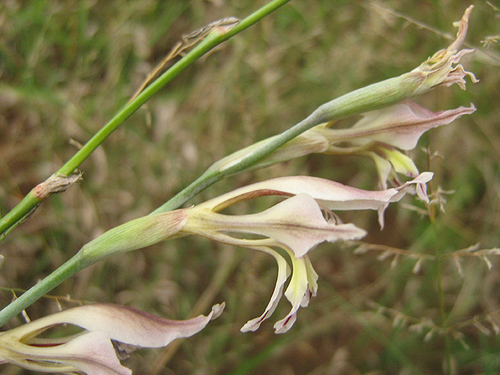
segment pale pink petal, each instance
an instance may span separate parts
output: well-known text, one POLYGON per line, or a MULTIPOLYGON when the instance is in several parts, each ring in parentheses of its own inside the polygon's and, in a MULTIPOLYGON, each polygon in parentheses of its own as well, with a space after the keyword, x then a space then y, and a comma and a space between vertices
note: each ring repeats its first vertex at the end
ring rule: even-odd
MULTIPOLYGON (((217 211, 225 208, 237 202, 244 200, 268 195, 287 196, 302 194, 303 193, 311 196, 325 207, 331 210, 359 210, 370 209, 377 210, 384 206, 388 203, 398 201, 401 197, 400 191, 393 188, 379 191, 369 191, 348 186, 330 180, 308 176, 289 176, 263 181, 240 188, 205 202, 195 207, 197 210, 205 209, 217 211)), ((423 178, 431 180, 432 174, 423 174, 423 178)), ((408 184, 412 184, 411 180, 408 184)))
POLYGON ((143 347, 163 347, 178 338, 191 336, 204 328, 210 320, 214 319, 222 313, 223 305, 215 305, 208 316, 201 315, 195 318, 186 320, 171 320, 163 318, 125 306, 106 304, 92 304, 78 307, 47 317, 51 317, 60 324, 64 323, 73 324, 89 331, 99 331, 107 334, 110 339, 131 345, 143 347))
POLYGON ((326 207, 332 210, 347 210, 370 209, 377 210, 388 203, 398 201, 402 197, 409 186, 415 183, 427 182, 432 178, 432 174, 424 173, 416 179, 408 182, 401 187, 377 191, 369 191, 347 186, 336 182, 324 179, 306 176, 295 177, 285 177, 267 181, 270 182, 269 187, 279 190, 294 194, 298 194, 305 192, 310 195, 326 207))
POLYGON ((285 333, 289 330, 290 330, 296 321, 297 317, 297 312, 298 308, 293 308, 286 317, 280 320, 274 324, 273 328, 275 329, 275 333, 277 334, 281 334, 285 333))
MULTIPOLYGON (((422 185, 425 186, 425 184, 431 180, 433 176, 433 172, 422 172, 420 175, 413 179, 394 189, 398 190, 398 194, 394 198, 398 200, 405 194, 407 190, 413 186, 416 186, 419 197, 427 203, 429 202, 427 195, 420 195, 419 190, 422 190, 422 185)), ((427 189, 423 189, 424 191, 427 189)))
POLYGON ((8 351, 13 355, 6 361, 24 368, 38 372, 65 373, 83 372, 89 375, 97 374, 108 375, 130 375, 132 372, 127 368, 122 366, 118 359, 114 348, 108 336, 101 332, 91 332, 73 336, 69 342, 54 346, 41 346, 28 344, 24 344, 18 341, 12 341, 8 351))
POLYGON ((442 81, 437 83, 433 87, 443 86, 448 87, 452 86, 453 84, 457 84, 462 90, 466 90, 466 84, 465 77, 468 76, 474 84, 475 83, 480 82, 479 81, 472 72, 466 71, 461 64, 454 66, 452 65, 458 63, 461 58, 464 55, 474 52, 474 49, 464 49, 451 56, 449 62, 450 67, 448 72, 442 81))
POLYGON ((316 177, 306 176, 291 176, 267 180, 249 185, 235 190, 205 202, 197 206, 200 208, 206 206, 216 211, 223 209, 234 203, 232 202, 268 195, 278 195, 289 196, 303 193, 311 195, 314 199, 318 200, 328 208, 332 210, 346 210, 377 209, 382 205, 389 201, 398 192, 392 189, 377 191, 368 191, 348 186, 329 180, 316 177))
POLYGON ((128 307, 110 304, 91 304, 77 307, 44 317, 9 331, 9 335, 23 341, 25 336, 34 337, 36 333, 59 324, 72 324, 89 331, 98 331, 107 334, 110 339, 131 345, 143 347, 164 347, 177 338, 189 337, 203 329, 209 321, 218 317, 224 308, 224 304, 213 306, 212 310, 208 316, 201 315, 195 318, 186 320, 171 320, 163 318, 128 307))
POLYGON ((476 109, 472 104, 470 108, 464 107, 460 107, 456 109, 437 112, 431 111, 409 100, 393 105, 393 106, 365 113, 362 119, 355 124, 352 128, 339 130, 331 129, 331 139, 340 141, 347 140, 354 144, 363 144, 371 142, 380 142, 405 150, 410 150, 416 147, 418 141, 422 134, 433 128, 451 123, 453 121, 460 116, 473 113, 476 109))
POLYGON ((69 309, 34 321, 0 334, 0 363, 11 363, 36 371, 59 373, 81 372, 91 375, 128 375, 132 372, 120 364, 116 351, 112 344, 112 340, 132 346, 147 347, 164 347, 177 338, 190 336, 202 330, 210 320, 219 316, 225 305, 215 305, 209 315, 182 321, 177 321, 160 318, 134 309, 116 305, 100 304, 92 304, 69 309), (82 333, 56 339, 36 338, 43 331, 61 324, 70 324, 83 328, 82 333), (8 347, 8 350, 1 349, 8 347))
POLYGON ((325 241, 334 242, 340 240, 349 240, 362 238, 366 232, 352 224, 340 224, 330 223, 326 221, 316 201, 307 194, 299 194, 284 201, 260 213, 232 217, 228 217, 221 229, 228 232, 252 233, 262 235, 273 239, 289 248, 297 258, 301 257, 317 245, 325 241))
POLYGON ((425 202, 428 203, 430 202, 429 198, 427 194, 427 185, 424 183, 420 183, 416 185, 416 192, 418 197, 425 202))
POLYGON ((89 332, 58 347, 46 348, 44 349, 51 349, 52 353, 47 353, 45 357, 56 359, 63 363, 69 364, 89 375, 99 374, 100 375, 131 375, 132 371, 126 367, 122 366, 116 355, 115 350, 107 334, 100 332, 89 332))
MULTIPOLYGON (((430 181, 433 176, 433 172, 423 172, 418 176, 414 179, 405 183, 398 187, 393 189, 397 191, 397 194, 393 195, 392 202, 400 200, 404 196, 408 190, 412 188, 416 189, 418 197, 427 203, 429 202, 426 192, 426 183, 430 181)), ((379 224, 382 230, 384 227, 384 213, 389 203, 381 206, 378 210, 378 218, 379 224)))
POLYGON ((249 321, 242 327, 240 331, 243 332, 254 331, 258 329, 263 321, 267 319, 272 315, 276 308, 282 295, 285 283, 290 274, 290 269, 286 261, 280 254, 273 250, 263 247, 255 247, 253 249, 265 252, 274 256, 278 264, 278 273, 275 288, 269 302, 262 315, 249 321))

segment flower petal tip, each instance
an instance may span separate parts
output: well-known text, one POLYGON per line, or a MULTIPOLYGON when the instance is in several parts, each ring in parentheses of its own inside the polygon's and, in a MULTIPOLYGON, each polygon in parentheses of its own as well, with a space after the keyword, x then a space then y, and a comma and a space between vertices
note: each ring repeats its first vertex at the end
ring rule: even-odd
POLYGON ((214 320, 219 317, 222 313, 225 307, 225 302, 220 303, 222 304, 217 304, 213 306, 212 305, 212 310, 210 314, 209 313, 210 320, 214 320))
POLYGON ((282 334, 287 332, 291 329, 295 322, 297 317, 297 313, 294 313, 289 315, 283 319, 275 323, 274 327, 273 327, 275 331, 275 334, 282 334))
POLYGON ((263 320, 256 322, 256 319, 253 319, 249 321, 240 329, 240 332, 244 333, 249 332, 254 332, 259 328, 262 321, 263 320))

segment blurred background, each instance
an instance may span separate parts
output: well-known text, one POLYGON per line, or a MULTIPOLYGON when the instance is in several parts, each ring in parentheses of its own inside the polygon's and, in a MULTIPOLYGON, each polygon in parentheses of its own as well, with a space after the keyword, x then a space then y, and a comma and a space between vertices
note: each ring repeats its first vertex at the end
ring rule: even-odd
MULTIPOLYGON (((460 250, 478 244, 480 250, 500 247, 500 70, 500 5, 494 1, 475 1, 465 47, 477 49, 461 61, 481 81, 462 91, 458 86, 437 89, 414 100, 434 111, 475 104, 479 110, 448 125, 428 132, 411 155, 421 171, 430 170, 436 174, 430 188, 446 199, 445 210, 430 221, 425 206, 411 196, 386 210, 386 228, 380 232, 375 212, 340 213, 340 217, 369 231, 364 241, 378 246, 356 253, 357 244, 322 244, 310 254, 319 276, 319 292, 306 309, 300 309, 295 327, 285 335, 274 335, 272 325, 289 311, 289 303, 283 299, 274 315, 255 333, 239 333, 246 321, 262 314, 274 287, 277 267, 270 256, 193 237, 183 238, 107 259, 77 274, 26 311, 31 319, 86 302, 110 302, 134 307, 166 318, 181 319, 208 312, 212 304, 226 301, 225 313, 199 334, 163 349, 139 350, 123 363, 137 374, 309 374, 500 374, 500 261, 494 256, 483 258, 460 250)), ((83 182, 62 194, 54 195, 1 242, 0 299, 2 306, 67 260, 87 242, 113 227, 151 212, 200 175, 210 164, 234 151, 293 126, 321 104, 357 88, 410 71, 435 52, 448 46, 457 32, 452 23, 459 20, 470 2, 458 0, 438 1, 364 1, 294 0, 213 51, 185 70, 115 132, 81 167, 83 182)), ((260 0, 124 1, 4 1, 0 5, 0 214, 5 215, 36 185, 50 176, 116 113, 181 36, 225 16, 243 18, 266 3, 260 0)), ((219 182, 188 203, 194 204, 246 184, 278 176, 305 174, 328 178, 360 188, 377 190, 377 175, 371 159, 314 155, 257 171, 244 173, 219 182)), ((1 374, 31 374, 11 365, 2 365, 1 374)), ((241 208, 242 212, 265 208, 257 202, 241 208)), ((21 316, 9 323, 9 328, 22 324, 21 316)))

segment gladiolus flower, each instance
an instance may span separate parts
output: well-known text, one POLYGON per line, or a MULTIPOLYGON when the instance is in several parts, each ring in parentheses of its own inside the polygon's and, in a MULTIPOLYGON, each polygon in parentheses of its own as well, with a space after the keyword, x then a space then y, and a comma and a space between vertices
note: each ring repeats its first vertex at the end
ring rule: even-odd
POLYGON ((83 373, 91 375, 130 375, 133 371, 121 365, 119 359, 127 358, 129 351, 141 347, 157 348, 166 346, 175 339, 192 336, 200 331, 212 320, 218 317, 224 308, 224 304, 213 306, 211 312, 206 316, 201 315, 195 318, 182 321, 164 319, 132 308, 109 304, 94 304, 76 307, 44 317, 5 332, 0 333, 0 363, 11 363, 30 370, 51 373, 83 373), (52 338, 39 337, 44 331, 57 329, 60 325, 71 325, 77 327, 81 332, 67 336, 52 338))
POLYGON ((335 219, 326 219, 324 213, 328 214, 332 210, 355 210, 368 209, 379 210, 379 222, 383 227, 383 212, 388 204, 399 200, 413 186, 425 185, 432 177, 432 173, 426 171, 413 180, 397 188, 380 191, 370 191, 349 187, 332 181, 308 176, 282 177, 253 184, 233 191, 186 210, 188 218, 181 232, 196 234, 224 243, 266 252, 274 256, 278 264, 278 273, 276 285, 270 301, 261 317, 250 320, 241 331, 253 331, 259 328, 260 324, 272 314, 282 294, 285 283, 290 274, 290 268, 284 259, 274 248, 281 248, 290 256, 292 272, 290 282, 285 292, 285 297, 293 304, 289 314, 274 325, 276 333, 283 333, 290 329, 295 321, 298 308, 307 306, 311 297, 316 295, 318 276, 314 270, 308 256, 309 252, 322 242, 331 242, 363 238, 366 232, 352 224, 338 224, 335 219), (280 203, 262 212, 248 215, 225 215, 217 212, 242 201, 269 195, 289 197, 280 203), (259 235, 257 239, 241 238, 246 234, 259 235))
POLYGON ((154 214, 133 220, 109 231, 85 245, 77 255, 83 263, 90 259, 94 262, 110 254, 134 250, 165 240, 195 234, 223 243, 265 252, 272 255, 278 263, 278 277, 270 302, 261 316, 248 322, 241 330, 254 330, 271 315, 281 297, 287 278, 292 277, 284 294, 293 306, 290 313, 275 325, 276 333, 286 332, 294 323, 299 306, 307 306, 310 298, 317 293, 317 276, 307 254, 320 243, 363 238, 366 232, 351 223, 343 224, 334 219, 330 210, 378 210, 379 222, 383 227, 383 212, 389 203, 398 201, 407 192, 417 187, 417 191, 425 198, 422 186, 432 178, 432 173, 426 172, 399 187, 378 191, 368 191, 347 186, 329 180, 305 176, 285 177, 268 180, 240 188, 192 207, 154 214), (237 203, 265 196, 278 196, 285 200, 259 213, 244 215, 220 214, 221 211, 237 203), (280 248, 290 256, 291 268, 283 257, 275 248, 280 248))
POLYGON ((391 179, 396 186, 401 185, 396 174, 400 174, 413 178, 417 176, 419 172, 413 161, 407 156, 398 150, 411 150, 415 148, 421 136, 430 129, 449 124, 462 115, 471 114, 477 109, 472 105, 468 107, 460 107, 455 109, 436 112, 431 111, 409 100, 393 105, 393 106, 365 113, 360 120, 348 129, 330 129, 328 124, 319 125, 307 132, 314 132, 326 138, 330 146, 322 153, 342 155, 363 155, 368 156, 374 160, 379 174, 379 184, 382 189, 387 189, 387 180, 391 179))

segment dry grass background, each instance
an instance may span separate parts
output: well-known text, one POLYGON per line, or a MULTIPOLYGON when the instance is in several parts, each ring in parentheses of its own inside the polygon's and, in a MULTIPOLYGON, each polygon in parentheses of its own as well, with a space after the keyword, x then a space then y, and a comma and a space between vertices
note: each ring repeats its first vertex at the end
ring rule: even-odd
MULTIPOLYGON (((433 221, 411 207, 422 205, 410 198, 388 210, 386 230, 379 231, 374 213, 341 215, 370 231, 367 242, 427 255, 418 272, 413 272, 417 259, 374 250, 357 254, 354 246, 322 245, 310 255, 320 278, 319 295, 300 313, 294 328, 284 336, 274 336, 271 324, 288 311, 288 303, 282 302, 273 317, 254 333, 239 333, 240 326, 261 313, 272 291, 276 270, 272 257, 191 237, 165 243, 109 259, 77 274, 52 293, 60 298, 45 298, 27 309, 31 319, 83 302, 112 302, 132 306, 165 317, 183 319, 191 314, 206 313, 213 303, 227 301, 225 313, 199 334, 162 350, 139 350, 125 363, 139 374, 330 374, 500 374, 500 262, 492 255, 490 271, 482 258, 451 255, 478 242, 483 250, 500 245, 500 108, 499 44, 493 38, 485 45, 482 41, 500 34, 500 12, 493 2, 475 1, 467 42, 478 51, 463 62, 481 81, 464 92, 457 87, 436 90, 415 100, 435 111, 475 103, 478 112, 425 135, 413 155, 420 169, 435 171, 432 189, 454 190, 446 196, 446 213, 438 213, 433 221)), ((295 0, 229 41, 182 73, 121 127, 81 167, 85 181, 62 194, 50 197, 29 220, 20 225, 1 242, 0 300, 2 305, 63 263, 91 239, 110 228, 151 212, 222 156, 292 126, 324 102, 359 87, 409 71, 439 49, 446 47, 455 33, 452 22, 460 19, 469 1, 363 1, 295 0)), ((0 213, 5 214, 34 186, 48 177, 75 153, 77 143, 85 143, 126 101, 147 74, 182 35, 224 16, 244 17, 266 2, 261 0, 123 1, 5 1, 0 4, 0 213)), ((371 161, 360 158, 312 156, 224 180, 201 194, 192 204, 251 182, 282 175, 309 174, 328 178, 362 188, 377 189, 376 175, 371 161)), ((3 365, 2 374, 29 374, 17 368, 3 365)))

